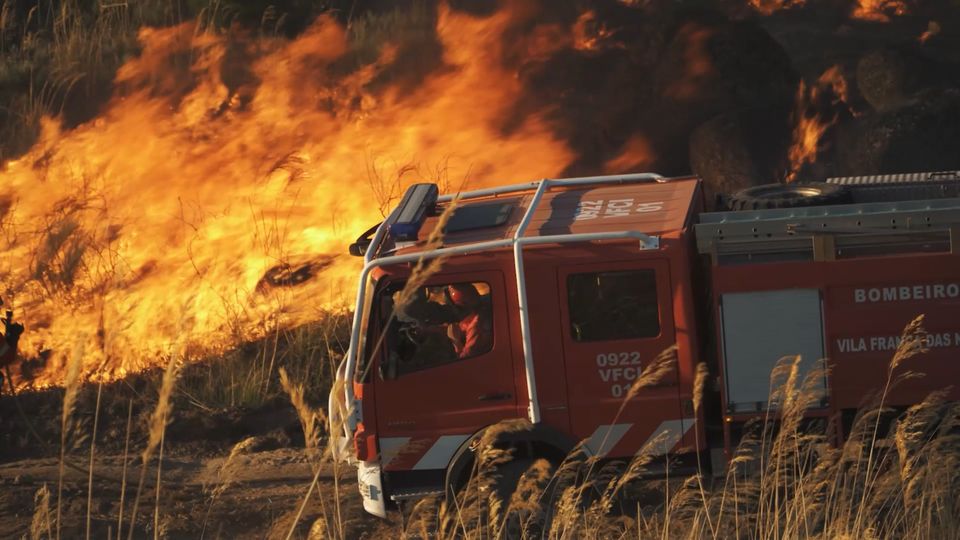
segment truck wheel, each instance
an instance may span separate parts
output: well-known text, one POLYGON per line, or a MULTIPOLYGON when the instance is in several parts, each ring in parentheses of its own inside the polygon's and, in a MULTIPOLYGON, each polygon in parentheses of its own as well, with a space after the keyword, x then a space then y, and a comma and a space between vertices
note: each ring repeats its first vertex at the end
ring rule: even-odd
MULTIPOLYGON (((522 476, 536 460, 531 458, 514 458, 507 462, 497 466, 487 473, 495 475, 495 479, 490 486, 494 494, 502 501, 508 502, 516 489, 522 476)), ((455 494, 459 497, 463 497, 463 490, 472 488, 471 482, 475 481, 475 475, 466 477, 461 477, 458 481, 450 483, 446 486, 446 494, 448 498, 455 494)), ((476 470, 471 473, 476 475, 476 470)))
POLYGON ((498 476, 494 486, 498 496, 505 504, 509 503, 511 497, 517 489, 520 480, 524 473, 533 465, 536 460, 532 458, 516 458, 497 467, 496 473, 498 476))
POLYGON ((788 208, 818 206, 832 204, 842 204, 852 202, 851 194, 847 189, 840 185, 816 182, 807 183, 775 184, 767 184, 749 187, 739 191, 727 198, 726 204, 729 209, 734 211, 747 210, 788 208))

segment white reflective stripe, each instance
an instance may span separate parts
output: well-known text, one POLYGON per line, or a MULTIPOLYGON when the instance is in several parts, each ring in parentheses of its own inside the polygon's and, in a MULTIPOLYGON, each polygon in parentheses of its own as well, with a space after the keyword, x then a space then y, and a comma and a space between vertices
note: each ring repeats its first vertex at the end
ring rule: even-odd
POLYGON ((410 437, 383 437, 379 439, 381 463, 383 467, 386 467, 399 453, 402 448, 410 441, 410 437))
POLYGON ((655 442, 657 447, 659 447, 659 451, 653 453, 657 455, 665 454, 671 451, 680 441, 685 433, 691 429, 695 424, 696 418, 688 418, 686 419, 678 419, 663 421, 644 443, 644 446, 655 442))
POLYGON ((435 469, 442 469, 447 467, 450 459, 463 442, 468 439, 469 435, 445 435, 440 437, 422 457, 413 468, 414 470, 435 469))
POLYGON ((618 443, 633 424, 616 424, 612 425, 599 425, 587 441, 586 446, 594 456, 600 456, 604 455, 608 452, 618 443))

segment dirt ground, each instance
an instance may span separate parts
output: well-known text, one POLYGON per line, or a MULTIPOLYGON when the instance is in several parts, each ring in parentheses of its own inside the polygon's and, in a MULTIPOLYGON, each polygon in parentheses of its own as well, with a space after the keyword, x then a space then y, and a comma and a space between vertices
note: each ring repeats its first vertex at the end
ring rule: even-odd
MULTIPOLYGON (((317 458, 306 452, 301 424, 288 399, 281 395, 256 407, 213 410, 197 407, 181 396, 177 399, 164 435, 159 506, 157 502, 157 452, 152 456, 144 476, 133 538, 154 538, 154 514, 159 514, 160 538, 284 538, 311 485, 317 458)), ((31 525, 44 505, 37 493, 47 486, 52 534, 55 538, 63 389, 55 388, 37 392, 22 392, 13 399, 7 391, 0 398, 0 539, 31 538, 31 525)), ((156 398, 150 374, 104 385, 97 430, 90 511, 91 538, 116 538, 123 494, 123 537, 128 537, 130 517, 141 474, 141 453, 147 446, 147 426, 156 398), (128 413, 131 425, 125 482, 124 461, 128 413)), ((304 509, 292 538, 307 538, 316 521, 326 514, 329 526, 336 528, 338 499, 344 538, 395 537, 399 532, 399 515, 385 522, 363 512, 354 470, 344 466, 335 482, 333 468, 328 459, 321 465, 317 485, 304 509)), ((97 386, 87 385, 81 389, 68 431, 60 508, 62 519, 61 538, 86 538, 88 467, 97 386)))
MULTIPOLYGON (((314 473, 303 449, 282 448, 239 454, 225 467, 226 456, 164 458, 159 509, 161 538, 285 538, 291 521, 308 491, 314 473)), ((58 458, 42 458, 0 464, 0 538, 29 538, 35 511, 35 495, 45 484, 50 493, 50 510, 55 515, 58 480, 58 458)), ((91 508, 91 533, 93 538, 116 538, 120 506, 123 465, 122 455, 101 456, 95 460, 91 508)), ((339 482, 341 512, 345 536, 349 538, 376 538, 397 533, 396 523, 379 520, 363 513, 354 477, 346 470, 339 482)), ((62 538, 81 538, 85 536, 88 476, 81 471, 65 467, 62 497, 62 538)), ((321 472, 317 488, 321 496, 311 498, 298 524, 296 537, 307 537, 311 527, 326 511, 332 517, 335 488, 331 469, 328 464, 321 472)), ((148 469, 138 511, 135 538, 152 538, 156 495, 156 464, 148 469)), ((127 472, 123 533, 127 534, 131 509, 140 473, 139 456, 132 456, 127 472)), ((85 466, 87 458, 76 455, 70 459, 85 466)))

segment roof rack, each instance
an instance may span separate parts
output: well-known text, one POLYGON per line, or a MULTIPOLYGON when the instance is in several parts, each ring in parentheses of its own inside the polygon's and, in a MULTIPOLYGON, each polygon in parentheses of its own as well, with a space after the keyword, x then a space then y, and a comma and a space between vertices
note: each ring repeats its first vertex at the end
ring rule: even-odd
MULTIPOLYGON (((616 185, 651 182, 665 183, 671 180, 656 173, 635 173, 633 174, 581 177, 561 179, 548 179, 469 191, 453 194, 441 195, 435 199, 437 203, 449 202, 455 199, 461 201, 520 193, 532 191, 536 192, 544 182, 548 182, 550 188, 583 186, 616 185)), ((362 247, 355 249, 351 245, 351 254, 364 255, 366 265, 378 257, 379 251, 390 232, 389 224, 395 222, 401 207, 397 206, 386 218, 382 223, 362 235, 356 244, 361 244, 360 240, 364 240, 362 247), (372 232, 374 237, 368 238, 372 232)), ((531 204, 527 211, 532 214, 535 204, 531 204)), ((494 249, 501 246, 493 246, 485 249, 494 249)))
POLYGON ((912 200, 934 199, 948 197, 960 197, 960 171, 935 171, 924 172, 838 177, 827 178, 826 183, 841 185, 851 192, 854 203, 886 202, 912 200))
POLYGON ((849 176, 841 177, 831 177, 826 179, 827 183, 851 186, 866 186, 899 184, 934 183, 949 181, 960 182, 960 171, 933 171, 931 172, 920 172, 874 175, 849 176))
POLYGON ((607 185, 670 181, 660 175, 652 173, 586 177, 564 179, 545 179, 538 181, 471 191, 455 195, 440 196, 436 201, 467 200, 516 193, 534 191, 522 218, 511 238, 469 243, 423 252, 378 257, 378 253, 388 233, 388 224, 396 219, 397 209, 379 226, 364 253, 365 265, 360 275, 350 343, 344 371, 346 402, 351 413, 347 419, 350 429, 355 429, 359 413, 351 383, 357 366, 359 338, 362 329, 365 300, 370 273, 376 268, 389 265, 418 262, 451 255, 459 255, 512 247, 513 251, 528 397, 528 416, 533 423, 540 422, 540 412, 533 366, 532 345, 524 269, 523 247, 528 245, 565 243, 623 239, 633 239, 638 241, 641 249, 648 250, 659 249, 659 238, 636 231, 620 231, 523 237, 543 195, 551 188, 558 187, 607 185))

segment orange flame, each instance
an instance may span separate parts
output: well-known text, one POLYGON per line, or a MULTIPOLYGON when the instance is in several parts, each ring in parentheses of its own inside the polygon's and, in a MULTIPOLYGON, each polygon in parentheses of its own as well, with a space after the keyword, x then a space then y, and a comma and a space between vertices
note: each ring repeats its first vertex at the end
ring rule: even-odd
POLYGON ((608 174, 622 174, 630 171, 643 170, 647 170, 653 164, 655 153, 648 139, 642 135, 634 135, 626 141, 622 149, 619 154, 605 162, 604 167, 604 171, 608 174))
POLYGON ((902 0, 858 0, 851 15, 854 18, 862 20, 878 22, 888 22, 891 16, 901 16, 906 15, 909 11, 906 1, 902 0))
POLYGON ((595 13, 591 10, 586 10, 578 18, 573 27, 573 43, 575 49, 583 51, 596 51, 605 47, 613 36, 614 32, 607 28, 602 22, 598 21, 595 13))
POLYGON ((930 21, 926 30, 917 38, 920 43, 926 43, 932 38, 936 36, 941 33, 941 28, 940 24, 936 21, 930 21))
POLYGON ((28 329, 21 342, 25 356, 53 352, 33 384, 57 384, 64 355, 77 340, 88 342, 87 371, 109 359, 101 377, 112 378, 156 364, 159 355, 177 344, 200 356, 264 335, 271 329, 315 320, 323 310, 347 306, 353 292, 360 261, 345 254, 347 244, 378 219, 411 181, 439 181, 455 189, 466 183, 473 187, 558 174, 574 160, 571 150, 554 136, 543 119, 532 115, 505 134, 500 128, 521 91, 521 81, 500 62, 502 37, 513 16, 508 8, 482 20, 441 7, 436 29, 443 48, 443 67, 412 87, 396 84, 375 92, 372 83, 389 69, 394 49, 387 49, 378 61, 343 78, 330 75, 349 49, 349 35, 334 21, 322 17, 294 42, 259 40, 255 52, 245 51, 242 39, 194 33, 194 25, 141 31, 143 54, 122 67, 116 78, 117 91, 101 118, 64 133, 52 119, 44 120, 41 138, 28 154, 5 167, 0 195, 4 250, 0 275, 28 329), (232 72, 230 62, 239 52, 255 56, 247 72, 232 72), (196 59, 188 66, 175 63, 183 57, 196 59))
POLYGON ((710 41, 714 34, 713 29, 694 23, 688 23, 681 27, 678 33, 678 38, 683 44, 684 69, 682 74, 666 88, 666 93, 676 100, 692 100, 699 96, 708 80, 717 75, 709 49, 710 41))
POLYGON ((792 143, 788 152, 789 168, 786 178, 787 183, 795 181, 803 165, 815 163, 822 144, 822 139, 825 133, 839 121, 838 107, 846 104, 848 96, 847 84, 838 66, 833 66, 825 71, 818 79, 817 83, 809 88, 801 80, 796 99, 795 122, 792 137, 792 143), (827 111, 822 111, 825 98, 827 111))
POLYGON ((758 12, 763 15, 769 16, 780 10, 804 6, 807 0, 749 0, 749 4, 758 12))

